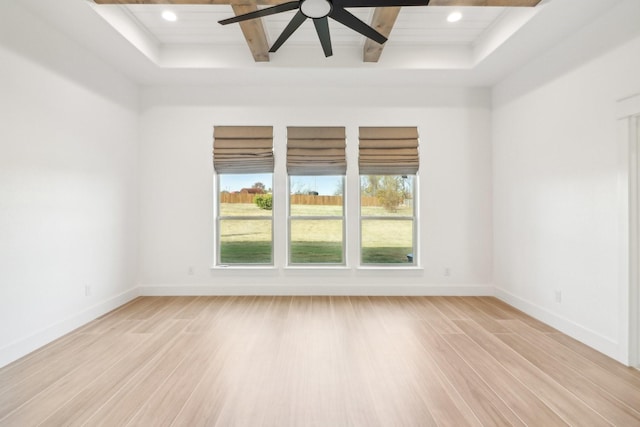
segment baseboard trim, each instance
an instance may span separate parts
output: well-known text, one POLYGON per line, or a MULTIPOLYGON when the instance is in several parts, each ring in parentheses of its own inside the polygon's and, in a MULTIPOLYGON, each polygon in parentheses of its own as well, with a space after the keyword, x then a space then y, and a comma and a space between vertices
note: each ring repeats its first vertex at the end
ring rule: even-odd
POLYGON ((360 296, 364 295, 375 296, 494 296, 494 287, 489 285, 449 285, 427 286, 404 285, 384 286, 333 286, 319 285, 279 286, 241 285, 214 286, 210 285, 181 286, 173 285, 145 285, 138 288, 141 296, 182 296, 205 295, 318 295, 324 296, 328 295, 343 296, 347 295, 360 296))
POLYGON ((626 365, 626 360, 620 353, 620 347, 618 343, 572 321, 556 314, 546 309, 514 295, 502 289, 496 287, 494 296, 529 315, 573 338, 608 356, 626 365))
POLYGON ((25 338, 15 341, 0 349, 0 368, 36 350, 68 333, 105 314, 123 305, 139 296, 139 291, 137 286, 129 290, 94 305, 80 312, 41 330, 25 338))

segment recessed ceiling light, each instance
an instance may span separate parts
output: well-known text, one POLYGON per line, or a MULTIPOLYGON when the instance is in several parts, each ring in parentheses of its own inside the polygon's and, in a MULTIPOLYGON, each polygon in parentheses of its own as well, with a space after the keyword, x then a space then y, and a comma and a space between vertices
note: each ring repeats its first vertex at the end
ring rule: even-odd
POLYGON ((448 22, 452 23, 460 21, 462 19, 462 15, 461 13, 456 11, 457 12, 453 12, 448 15, 447 20, 448 22))
POLYGON ((177 20, 177 16, 174 12, 169 10, 166 10, 162 12, 162 18, 166 20, 167 21, 174 22, 177 20))

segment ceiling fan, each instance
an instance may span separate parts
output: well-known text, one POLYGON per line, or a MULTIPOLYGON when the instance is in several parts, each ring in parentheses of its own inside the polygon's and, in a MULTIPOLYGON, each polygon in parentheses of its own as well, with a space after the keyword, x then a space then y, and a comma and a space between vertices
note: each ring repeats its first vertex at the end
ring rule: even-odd
POLYGON ((298 9, 297 12, 271 47, 269 52, 276 52, 300 26, 308 18, 312 19, 326 58, 333 55, 328 22, 328 17, 381 44, 386 42, 387 38, 346 10, 347 7, 389 7, 412 6, 427 6, 431 0, 295 0, 219 21, 220 24, 225 25, 259 18, 287 11, 298 9))

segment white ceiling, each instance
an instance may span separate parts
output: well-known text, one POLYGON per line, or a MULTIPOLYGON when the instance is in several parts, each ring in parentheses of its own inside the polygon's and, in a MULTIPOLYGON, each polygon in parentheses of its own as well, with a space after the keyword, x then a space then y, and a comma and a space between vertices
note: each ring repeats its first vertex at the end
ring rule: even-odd
MULTIPOLYGON (((242 67, 253 58, 238 24, 222 26, 217 21, 234 16, 230 5, 93 5, 93 9, 142 53, 161 68, 217 68, 242 67), (160 17, 164 10, 172 10, 178 17, 177 22, 167 22, 160 17)), ((540 10, 543 6, 534 8, 467 7, 463 8, 437 7, 406 7, 402 8, 379 62, 383 68, 458 69, 470 69, 504 42, 540 10), (446 17, 453 11, 463 12, 463 19, 456 23, 448 23, 446 17)), ((271 64, 290 67, 310 66, 317 67, 361 67, 365 37, 333 20, 329 20, 334 56, 324 58, 312 21, 308 19, 276 53, 270 54, 271 64)), ((276 39, 296 12, 290 11, 262 18, 270 44, 276 39)), ((373 8, 351 8, 351 12, 365 22, 371 22, 373 8)))
MULTIPOLYGON (((217 21, 234 16, 230 6, 226 5, 137 5, 116 6, 129 12, 138 25, 148 31, 159 44, 200 44, 223 45, 242 45, 244 40, 238 24, 221 26, 217 21), (168 22, 161 17, 163 10, 170 10, 176 13, 179 19, 175 22, 168 22)), ((472 45, 492 25, 503 15, 506 9, 499 7, 468 7, 454 9, 463 12, 463 19, 456 23, 447 23, 447 16, 453 9, 446 7, 405 7, 401 11, 394 27, 391 40, 395 45, 409 44, 449 45, 453 44, 472 45)), ((363 46, 364 37, 333 20, 329 20, 332 42, 333 46, 350 45, 363 46)), ((297 11, 290 11, 262 18, 269 41, 273 43, 297 11)), ((318 45, 318 39, 311 21, 307 20, 290 38, 285 45, 318 45)), ((350 12, 365 22, 371 22, 373 8, 351 8, 350 12)))
MULTIPOLYGON (((166 5, 98 5, 90 0, 20 0, 31 10, 142 85, 173 84, 232 84, 286 86, 312 82, 320 86, 373 86, 381 84, 394 86, 439 85, 490 86, 560 42, 616 5, 621 0, 544 0, 535 8, 512 8, 474 7, 460 8, 464 16, 463 20, 454 24, 446 23, 446 17, 453 9, 446 7, 404 7, 401 12, 378 63, 363 63, 361 56, 365 38, 335 22, 330 24, 334 56, 324 57, 312 24, 307 22, 265 63, 255 63, 238 25, 220 26, 217 21, 234 15, 229 5, 212 5, 170 6, 179 15, 176 23, 165 22, 160 16, 166 5)), ((292 16, 291 12, 263 18, 269 41, 274 41, 292 16)), ((373 9, 349 9, 365 22, 370 22, 373 9)))

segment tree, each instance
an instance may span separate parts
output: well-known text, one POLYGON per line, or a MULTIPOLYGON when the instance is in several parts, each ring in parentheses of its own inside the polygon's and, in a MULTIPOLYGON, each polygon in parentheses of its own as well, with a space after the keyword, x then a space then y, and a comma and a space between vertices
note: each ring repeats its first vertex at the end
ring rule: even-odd
POLYGON ((376 197, 382 206, 388 211, 395 212, 400 205, 404 204, 405 200, 411 198, 411 194, 406 187, 406 177, 395 175, 384 175, 382 176, 370 175, 362 178, 361 185, 361 190, 364 195, 376 197))
POLYGON ((381 176, 372 175, 362 176, 361 183, 361 190, 365 196, 377 197, 378 188, 381 176))
POLYGON ((311 190, 310 186, 302 182, 298 181, 292 181, 290 190, 292 195, 293 194, 301 195, 304 194, 308 194, 311 190))
POLYGON ((400 205, 404 202, 404 193, 402 184, 402 180, 400 177, 392 176, 383 176, 378 187, 376 196, 384 208, 389 211, 395 212, 400 205))
POLYGON ((272 210, 272 194, 261 194, 254 197, 254 202, 258 208, 265 210, 272 210))
POLYGON ((333 193, 333 196, 343 196, 344 182, 342 178, 341 178, 336 181, 335 186, 333 193))
POLYGON ((265 185, 261 182, 255 182, 251 188, 259 189, 260 190, 264 193, 266 188, 265 185))

